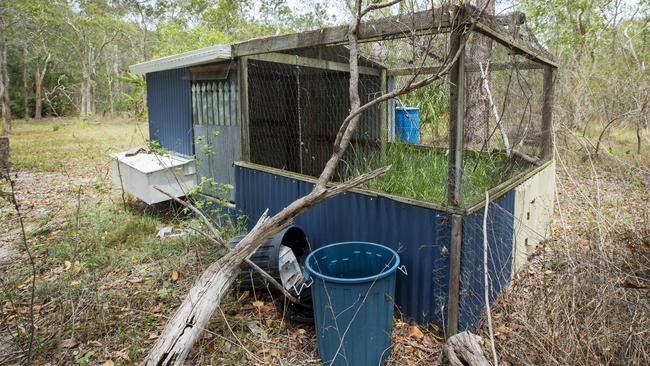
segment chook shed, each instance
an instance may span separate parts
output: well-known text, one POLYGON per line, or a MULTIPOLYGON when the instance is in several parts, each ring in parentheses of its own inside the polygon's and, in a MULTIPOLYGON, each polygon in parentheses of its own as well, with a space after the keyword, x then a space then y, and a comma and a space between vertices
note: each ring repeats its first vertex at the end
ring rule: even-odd
MULTIPOLYGON (((490 196, 487 222, 489 297, 493 301, 540 242, 547 239, 553 210, 555 172, 552 131, 552 85, 557 62, 530 33, 521 13, 491 17, 468 5, 455 12, 444 6, 425 11, 388 17, 363 23, 360 29, 359 86, 362 105, 380 95, 442 71, 446 75, 435 83, 367 109, 361 116, 360 126, 336 174, 339 182, 379 166, 392 165, 390 172, 356 189, 319 204, 297 218, 295 224, 303 229, 313 250, 332 242, 365 241, 384 244, 396 250, 409 274, 398 273, 395 303, 402 315, 423 324, 436 323, 449 330, 471 328, 480 318, 485 305, 483 294, 483 216, 486 190, 490 196)), ((226 196, 253 224, 267 208, 272 215, 309 191, 331 154, 338 129, 349 111, 350 52, 347 46, 347 25, 299 33, 258 38, 228 45, 216 45, 131 66, 131 71, 146 78, 150 138, 177 156, 196 159, 196 179, 208 178, 235 188, 226 196)))

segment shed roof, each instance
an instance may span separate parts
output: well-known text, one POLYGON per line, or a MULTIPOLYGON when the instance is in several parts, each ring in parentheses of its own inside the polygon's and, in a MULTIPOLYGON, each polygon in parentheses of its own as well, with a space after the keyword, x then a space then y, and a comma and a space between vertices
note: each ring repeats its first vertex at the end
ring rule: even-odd
POLYGON ((218 45, 211 46, 191 51, 173 55, 129 66, 132 73, 139 74, 145 74, 153 72, 179 68, 198 65, 219 61, 227 60, 231 58, 231 45, 218 44, 218 45))
MULTIPOLYGON (((532 34, 528 37, 523 37, 517 26, 525 23, 525 16, 517 11, 503 16, 492 16, 486 15, 476 7, 468 5, 458 7, 440 6, 427 10, 413 13, 390 16, 362 23, 359 32, 359 40, 363 42, 381 39, 400 38, 405 36, 405 26, 415 33, 447 33, 460 19, 475 25, 477 31, 484 34, 516 52, 526 56, 534 61, 554 67, 558 66, 557 59, 539 44, 532 34), (461 17, 456 16, 461 13, 461 17)), ((228 45, 216 45, 130 66, 132 73, 140 74, 191 66, 231 59, 235 57, 246 56, 274 52, 288 52, 313 47, 345 45, 348 40, 349 25, 342 25, 297 33, 260 37, 228 45)))

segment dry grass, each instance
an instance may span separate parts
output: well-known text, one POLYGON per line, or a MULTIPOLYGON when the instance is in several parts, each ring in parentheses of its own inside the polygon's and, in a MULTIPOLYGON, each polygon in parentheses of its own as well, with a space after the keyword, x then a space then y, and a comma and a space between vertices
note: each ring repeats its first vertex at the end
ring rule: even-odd
MULTIPOLYGON (((494 310, 498 350, 503 360, 516 365, 561 364, 583 365, 606 364, 648 365, 650 361, 650 209, 648 203, 648 185, 650 181, 650 169, 639 162, 648 161, 649 153, 623 160, 617 155, 608 154, 595 161, 575 151, 581 151, 579 139, 558 149, 558 198, 553 240, 539 247, 529 266, 501 296, 494 310)), ((623 147, 613 140, 612 151, 620 151, 623 147)))
POLYGON ((108 154, 131 147, 144 144, 148 136, 147 124, 127 119, 107 119, 83 120, 76 118, 65 118, 63 119, 45 119, 40 121, 30 120, 18 120, 14 121, 11 143, 12 160, 17 170, 64 172, 75 175, 90 176, 106 166, 108 154))

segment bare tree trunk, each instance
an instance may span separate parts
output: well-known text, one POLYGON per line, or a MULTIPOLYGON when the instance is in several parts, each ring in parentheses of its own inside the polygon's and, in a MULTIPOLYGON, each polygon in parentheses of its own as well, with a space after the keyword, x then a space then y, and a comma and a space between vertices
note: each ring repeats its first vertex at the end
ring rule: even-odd
MULTIPOLYGON (((3 123, 3 131, 4 135, 8 135, 11 131, 11 116, 9 94, 9 86, 10 82, 7 67, 7 47, 5 35, 5 27, 4 16, 0 15, 0 85, 0 93, 3 123)), ((5 6, 4 2, 0 2, 0 10, 3 10, 5 6)))
MULTIPOLYGON (((489 103, 483 87, 483 81, 479 72, 471 72, 466 74, 467 84, 467 100, 464 134, 464 139, 467 146, 481 147, 485 145, 488 149, 487 143, 489 132, 489 103)), ((491 55, 493 41, 489 37, 476 33, 474 36, 474 42, 469 45, 467 55, 470 63, 484 63, 488 61, 491 55)), ((479 9, 484 9, 485 14, 494 15, 494 0, 479 0, 477 5, 479 9)), ((490 76, 488 72, 487 79, 489 85, 490 76)))
POLYGON ((84 117, 91 113, 90 108, 90 100, 89 102, 90 96, 90 73, 88 64, 86 60, 82 60, 82 77, 80 95, 81 93, 81 101, 80 112, 82 117, 84 117))
POLYGON ((42 87, 41 80, 42 80, 40 66, 40 61, 36 60, 35 66, 34 83, 34 118, 39 121, 42 117, 42 102, 41 91, 42 87))
POLYGON ((23 59, 22 82, 22 87, 21 94, 23 102, 23 108, 25 116, 25 120, 30 118, 29 97, 29 93, 28 70, 28 50, 26 45, 23 45, 23 59))

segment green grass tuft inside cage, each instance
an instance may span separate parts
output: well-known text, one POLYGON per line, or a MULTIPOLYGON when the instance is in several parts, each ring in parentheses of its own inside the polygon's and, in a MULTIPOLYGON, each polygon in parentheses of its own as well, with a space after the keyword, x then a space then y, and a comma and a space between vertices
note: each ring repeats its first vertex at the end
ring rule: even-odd
MULTIPOLYGON (((351 147, 341 171, 341 178, 345 180, 383 166, 392 165, 391 169, 385 174, 363 185, 362 188, 413 199, 440 204, 447 204, 447 175, 448 159, 445 149, 407 144, 402 142, 388 143, 384 154, 375 148, 370 149, 357 144, 351 147)), ((520 173, 524 172, 530 166, 517 160, 509 159, 503 152, 482 153, 467 151, 463 160, 464 170, 462 188, 463 204, 468 205, 476 203, 483 199, 485 191, 489 190, 520 173)))

